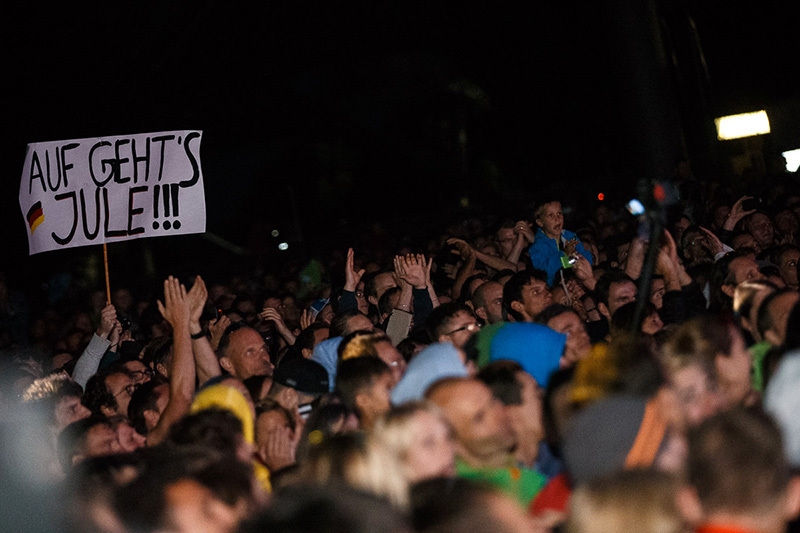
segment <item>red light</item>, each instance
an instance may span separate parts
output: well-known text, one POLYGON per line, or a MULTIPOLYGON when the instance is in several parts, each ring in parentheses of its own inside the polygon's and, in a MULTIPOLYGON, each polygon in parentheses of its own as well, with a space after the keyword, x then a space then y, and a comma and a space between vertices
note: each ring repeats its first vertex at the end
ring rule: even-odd
POLYGON ((666 191, 661 184, 655 184, 653 191, 653 195, 654 199, 658 202, 663 202, 666 198, 666 191))
POLYGON ((598 193, 597 198, 600 201, 604 201, 605 197, 604 193, 600 192, 602 193, 598 193))

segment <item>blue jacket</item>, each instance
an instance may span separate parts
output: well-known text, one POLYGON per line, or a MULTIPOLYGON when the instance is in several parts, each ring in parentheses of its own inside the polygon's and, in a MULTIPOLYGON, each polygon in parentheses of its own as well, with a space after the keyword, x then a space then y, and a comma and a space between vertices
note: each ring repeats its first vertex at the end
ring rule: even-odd
MULTIPOLYGON (((567 230, 562 230, 561 235, 561 246, 557 245, 556 240, 548 237, 541 228, 538 228, 533 244, 529 247, 529 252, 532 264, 535 269, 544 270, 547 274, 547 282, 548 286, 552 286, 554 282, 556 274, 562 267, 561 262, 561 258, 563 254, 563 246, 565 242, 576 237, 576 234, 567 230)), ((591 253, 586 250, 578 240, 576 251, 582 255, 591 263, 592 259, 591 253)))

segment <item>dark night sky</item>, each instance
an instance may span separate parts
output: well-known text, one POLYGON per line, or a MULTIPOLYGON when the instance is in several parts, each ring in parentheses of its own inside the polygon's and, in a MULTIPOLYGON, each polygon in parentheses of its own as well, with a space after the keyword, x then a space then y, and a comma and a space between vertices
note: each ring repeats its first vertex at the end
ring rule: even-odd
MULTIPOLYGON (((7 243, 0 269, 39 264, 58 257, 28 259, 25 231, 16 200, 25 145, 32 142, 181 129, 203 129, 203 168, 207 194, 209 231, 242 244, 242 228, 256 215, 270 225, 288 224, 287 192, 291 186, 306 237, 316 233, 320 220, 329 223, 348 213, 352 218, 377 219, 381 214, 454 209, 463 195, 478 206, 523 208, 543 181, 568 178, 574 183, 627 175, 625 125, 619 117, 628 106, 618 82, 631 72, 630 51, 613 44, 627 2, 533 3, 524 11, 501 2, 254 2, 182 1, 58 4, 7 15, 5 35, 15 35, 5 48, 10 115, 3 152, 2 222, 7 243), (459 132, 466 132, 466 145, 459 145, 459 132)), ((713 114, 796 102, 796 15, 784 13, 777 0, 666 2, 662 10, 664 37, 680 66, 666 91, 678 97, 679 109, 713 114), (710 77, 710 85, 697 81, 696 56, 688 45, 687 14, 694 19, 710 77), (698 87, 705 87, 706 105, 699 104, 698 87)), ((691 143, 701 115, 683 123, 691 143)))

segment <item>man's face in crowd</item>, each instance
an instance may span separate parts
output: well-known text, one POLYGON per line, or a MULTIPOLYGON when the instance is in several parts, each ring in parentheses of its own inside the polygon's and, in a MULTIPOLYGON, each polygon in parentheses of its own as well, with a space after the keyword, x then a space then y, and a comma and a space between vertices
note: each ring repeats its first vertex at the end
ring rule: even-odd
POLYGON ((573 364, 589 355, 591 348, 591 342, 584 323, 575 312, 568 311, 560 314, 552 318, 547 322, 547 326, 556 331, 567 335, 567 339, 563 359, 564 366, 568 366, 573 364))
POLYGON ((560 202, 551 202, 542 207, 540 215, 536 218, 536 222, 539 227, 541 227, 545 234, 550 238, 556 239, 560 237, 563 226, 563 215, 560 202))
POLYGON ((455 346, 462 349, 468 341, 480 328, 476 318, 469 313, 460 311, 446 323, 446 330, 441 341, 450 342, 455 346))
POLYGON ((389 340, 376 342, 375 346, 378 357, 386 363, 392 371, 392 375, 394 380, 394 384, 398 383, 404 374, 407 366, 407 364, 401 353, 392 344, 389 340))
POLYGON ((609 318, 621 307, 626 304, 636 300, 636 296, 638 291, 634 282, 628 280, 624 281, 612 283, 609 288, 608 302, 607 306, 609 318))
POLYGON ((482 317, 489 325, 503 321, 502 313, 503 287, 500 283, 493 281, 488 281, 478 289, 481 293, 486 304, 479 309, 483 309, 482 317))
POLYGON ((375 378, 374 378, 369 388, 363 393, 357 395, 356 403, 364 416, 363 419, 370 419, 374 420, 386 413, 391 409, 391 391, 395 384, 394 377, 391 372, 386 372, 375 378))
POLYGON ((91 411, 81 404, 81 397, 73 396, 65 396, 60 400, 56 406, 54 415, 55 417, 55 432, 58 433, 71 423, 91 416, 91 411))
POLYGON ((707 237, 703 233, 698 231, 685 234, 686 240, 686 245, 683 250, 685 256, 692 264, 709 263, 713 263, 714 259, 707 237))
POLYGON ((748 226, 748 231, 751 233, 762 249, 764 249, 772 245, 774 240, 774 228, 768 216, 762 213, 755 213, 750 220, 748 226))
POLYGON ((756 255, 761 252, 761 247, 753 236, 748 233, 743 233, 733 238, 732 243, 733 248, 738 251, 744 248, 748 248, 755 251, 756 255))
POLYGON ((128 371, 135 383, 138 385, 148 382, 151 378, 152 372, 145 364, 138 360, 134 360, 126 361, 123 365, 128 371))
POLYGON ((493 396, 490 389, 478 380, 465 379, 445 386, 432 395, 431 400, 441 407, 454 430, 459 446, 472 456, 478 458, 491 457, 501 453, 508 453, 516 444, 509 418, 501 402, 493 396))
POLYGON ((221 358, 220 362, 226 370, 238 379, 243 380, 255 375, 272 375, 274 368, 269 356, 269 350, 262 336, 255 329, 244 327, 230 333, 229 345, 225 357, 221 358))
POLYGON ((739 257, 732 260, 729 266, 729 270, 733 274, 735 285, 738 285, 745 281, 751 281, 764 279, 764 275, 759 272, 758 266, 755 260, 748 256, 749 257, 739 257))
POLYGON ((525 317, 526 321, 534 321, 542 311, 552 303, 552 296, 545 282, 534 278, 531 278, 529 283, 522 288, 521 293, 521 300, 522 308, 520 311, 525 317))
POLYGON ((500 228, 497 232, 497 241, 501 256, 506 257, 509 255, 516 241, 516 236, 513 228, 500 228))
POLYGON ((393 273, 387 272, 376 274, 374 281, 376 296, 370 296, 370 302, 377 306, 382 295, 389 289, 398 286, 393 273))
POLYGON ((542 407, 541 394, 537 382, 531 375, 524 371, 517 371, 515 377, 521 388, 521 403, 517 405, 507 405, 505 408, 510 418, 517 443, 526 440, 540 440, 544 434, 544 429, 542 417, 542 407))
POLYGON ((119 445, 123 452, 131 452, 144 446, 146 442, 146 438, 140 434, 126 421, 122 421, 117 424, 115 428, 115 432, 119 445))
POLYGON ((105 380, 105 384, 108 389, 115 398, 117 403, 117 410, 109 410, 104 413, 108 416, 117 415, 127 416, 128 407, 133 393, 136 387, 136 384, 129 374, 121 372, 117 372, 107 376, 105 380))
POLYGON ((91 457, 109 455, 123 453, 124 450, 120 443, 115 430, 107 424, 95 424, 87 433, 84 448, 84 457, 91 457))

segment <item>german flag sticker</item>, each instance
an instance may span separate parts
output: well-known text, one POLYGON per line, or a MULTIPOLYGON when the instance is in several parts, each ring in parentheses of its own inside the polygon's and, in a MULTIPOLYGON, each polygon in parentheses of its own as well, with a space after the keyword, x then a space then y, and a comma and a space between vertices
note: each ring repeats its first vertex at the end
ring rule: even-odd
POLYGON ((31 230, 31 235, 40 224, 44 222, 44 216, 41 201, 37 201, 29 210, 26 217, 31 230))

